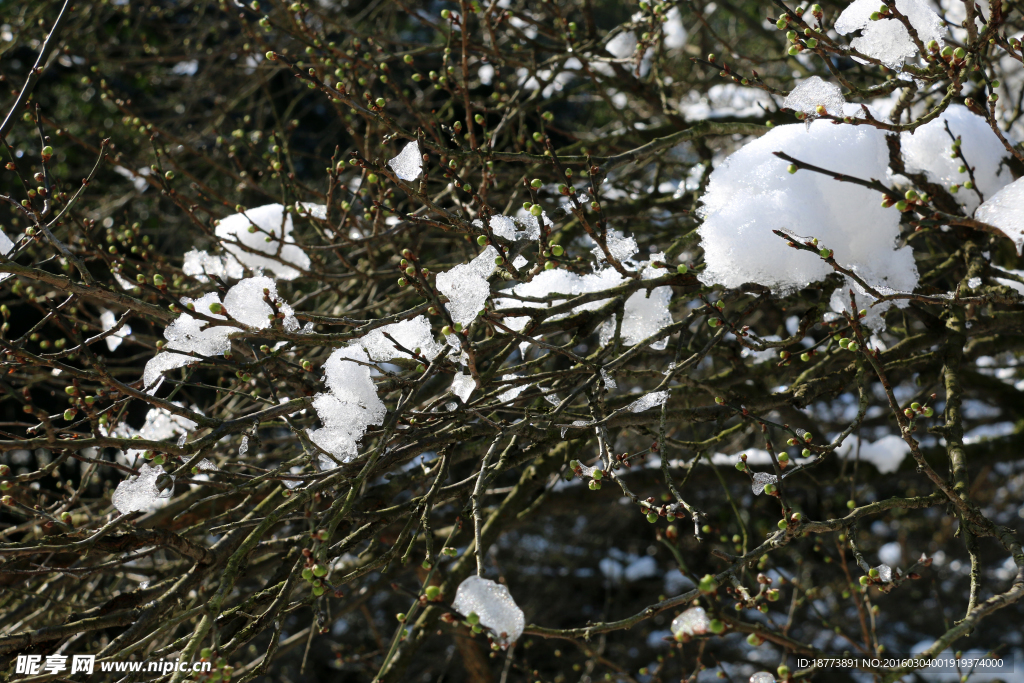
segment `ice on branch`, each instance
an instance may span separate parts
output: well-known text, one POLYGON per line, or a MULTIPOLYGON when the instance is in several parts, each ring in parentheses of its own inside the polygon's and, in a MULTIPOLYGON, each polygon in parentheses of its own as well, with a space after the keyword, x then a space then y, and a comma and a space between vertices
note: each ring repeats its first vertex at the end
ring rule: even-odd
MULTIPOLYGON (((358 443, 369 426, 382 424, 387 410, 379 398, 370 373, 370 360, 365 350, 358 344, 334 350, 324 365, 324 378, 329 392, 320 393, 314 398, 313 405, 324 427, 309 432, 310 439, 318 446, 332 455, 338 462, 347 462, 355 458, 358 453, 358 443)), ((336 467, 335 460, 321 454, 320 463, 322 470, 336 467)))
POLYGON ((405 351, 414 352, 419 349, 422 356, 431 361, 439 355, 445 346, 435 340, 430 324, 426 317, 421 315, 411 319, 398 322, 375 329, 363 337, 359 341, 372 359, 376 361, 387 361, 396 358, 413 358, 405 351), (400 350, 394 346, 396 342, 407 351, 400 350), (384 336, 389 335, 394 341, 384 336))
POLYGON ((525 626, 525 616, 511 596, 506 586, 478 576, 471 576, 463 581, 458 587, 452 607, 465 616, 476 613, 480 625, 489 629, 496 635, 498 641, 502 646, 506 646, 518 640, 525 626))
POLYGON ((495 267, 495 259, 499 254, 493 246, 488 246, 478 256, 468 263, 458 265, 448 271, 439 273, 436 278, 436 288, 450 300, 445 305, 448 310, 453 322, 466 326, 473 322, 483 308, 490 294, 490 287, 488 280, 495 267))
MULTIPOLYGON (((165 371, 194 363, 206 357, 224 354, 231 349, 229 335, 240 328, 228 325, 213 325, 191 316, 186 310, 165 329, 164 336, 167 341, 166 349, 147 362, 143 375, 143 385, 147 390, 158 380, 165 371)), ((212 313, 210 308, 211 304, 220 304, 220 300, 216 293, 208 293, 199 299, 193 300, 186 297, 181 300, 186 306, 191 303, 197 311, 201 311, 205 316, 218 320, 225 320, 224 316, 212 313)))
POLYGON ((1003 188, 984 202, 974 214, 977 219, 1000 229, 1014 242, 1020 253, 1024 247, 1024 178, 1021 178, 1003 188))
POLYGON ((702 635, 708 632, 710 621, 705 610, 700 606, 689 608, 674 618, 670 625, 670 629, 674 637, 680 639, 684 636, 689 636, 702 635))
POLYGON ((464 403, 468 402, 470 396, 476 388, 476 383, 472 376, 464 373, 455 374, 451 387, 451 391, 461 399, 464 403))
MULTIPOLYGON (((511 401, 515 399, 530 386, 527 382, 519 385, 512 386, 508 389, 499 395, 498 399, 502 402, 511 401)), ((511 382, 522 378, 522 375, 510 374, 505 374, 501 377, 503 382, 511 382)))
POLYGON ((168 498, 173 487, 161 489, 157 483, 160 476, 164 474, 163 468, 159 466, 152 466, 144 463, 139 469, 139 475, 130 477, 121 481, 115 490, 112 497, 112 503, 122 514, 155 509, 160 506, 160 500, 168 498))
POLYGON ((227 279, 238 279, 244 276, 244 270, 241 264, 230 254, 218 256, 194 248, 184 255, 182 270, 185 275, 191 276, 202 283, 209 282, 212 276, 222 280, 227 279))
POLYGON ((788 163, 772 154, 780 150, 801 161, 865 180, 887 178, 888 152, 883 131, 865 126, 838 125, 818 120, 806 128, 799 124, 777 127, 737 151, 712 173, 700 212, 705 218, 700 230, 707 268, 699 277, 705 284, 736 288, 751 281, 770 287, 776 294, 787 294, 826 278, 834 269, 817 253, 792 248, 771 231, 777 228, 803 240, 817 239, 821 247, 831 249, 837 262, 854 271, 872 287, 886 287, 899 291, 913 291, 919 278, 911 247, 898 247, 900 214, 897 210, 882 208, 880 192, 811 171, 789 172, 788 163))
POLYGON ((275 280, 265 276, 243 279, 228 291, 224 299, 224 308, 233 319, 253 329, 265 329, 271 326, 276 313, 267 299, 275 304, 279 312, 285 315, 282 323, 285 330, 291 332, 297 330, 299 326, 292 307, 279 296, 275 280))
POLYGON ((777 482, 779 478, 775 475, 761 472, 757 472, 752 475, 753 479, 751 487, 752 491, 755 495, 760 495, 768 484, 773 484, 777 482))
POLYGON ((845 440, 835 451, 836 455, 843 459, 856 460, 873 464, 881 474, 888 474, 898 471, 903 461, 910 452, 910 447, 900 436, 893 434, 882 437, 874 442, 859 442, 858 437, 851 437, 845 440))
MULTIPOLYGON (((871 16, 880 6, 878 0, 855 0, 841 14, 835 24, 835 30, 843 36, 860 30, 862 34, 851 41, 851 47, 870 57, 877 59, 889 68, 900 70, 905 61, 918 54, 918 50, 909 32, 902 22, 892 17, 885 17, 872 21, 871 16)), ((896 9, 907 17, 923 45, 934 39, 941 48, 946 30, 944 22, 923 0, 897 0, 896 9)))
POLYGON ((669 391, 661 391, 648 394, 633 402, 627 406, 627 410, 634 413, 639 413, 645 411, 654 407, 663 405, 667 400, 669 396, 669 391))
POLYGON ((309 270, 310 258, 298 245, 294 244, 292 218, 281 204, 271 204, 249 209, 242 213, 229 216, 221 220, 215 230, 215 235, 223 240, 222 244, 240 263, 251 269, 266 269, 271 271, 279 278, 289 280, 299 277, 301 270, 309 270))
MULTIPOLYGON (((952 158, 954 140, 948 132, 961 139, 960 151, 973 171, 975 185, 987 200, 1014 179, 1006 162, 1009 154, 985 120, 962 105, 952 104, 940 116, 914 131, 901 133, 901 147, 907 170, 913 173, 925 172, 929 180, 948 186, 955 184, 962 185, 971 179, 969 173, 959 171, 964 162, 958 157, 952 158)), ((961 187, 955 198, 962 203, 969 215, 981 204, 976 193, 961 187)))
POLYGON ((750 676, 748 683, 776 683, 776 679, 771 673, 765 672, 758 672, 750 676))
POLYGON ((397 156, 389 160, 387 164, 401 180, 408 181, 416 180, 422 174, 422 159, 417 141, 410 141, 397 156))
POLYGON ((833 116, 840 117, 844 116, 844 109, 845 99, 839 86, 823 80, 817 76, 811 76, 798 84, 785 99, 782 106, 791 110, 818 116, 817 106, 824 106, 827 113, 833 116))
MULTIPOLYGON (((132 333, 131 327, 126 324, 117 331, 106 337, 105 341, 109 351, 113 352, 120 346, 124 338, 128 336, 132 333)), ((116 317, 112 311, 104 309, 101 313, 100 321, 103 331, 106 332, 112 329, 116 326, 117 321, 116 317)))
POLYGON ((892 581, 892 568, 886 564, 882 564, 873 568, 878 571, 878 579, 883 582, 887 583, 892 581))

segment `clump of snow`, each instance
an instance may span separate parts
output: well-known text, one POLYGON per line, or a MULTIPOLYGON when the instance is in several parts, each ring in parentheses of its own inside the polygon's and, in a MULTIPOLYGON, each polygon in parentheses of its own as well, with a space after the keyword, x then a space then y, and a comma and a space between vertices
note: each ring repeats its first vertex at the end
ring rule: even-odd
MULTIPOLYGON (((890 68, 900 70, 905 61, 914 57, 918 51, 907 28, 898 20, 890 17, 872 21, 870 16, 880 8, 877 0, 855 0, 841 14, 835 24, 835 31, 844 36, 860 29, 863 33, 851 41, 851 47, 870 57, 877 59, 890 68)), ((936 40, 941 47, 946 30, 944 22, 923 0, 897 0, 896 8, 908 18, 923 44, 936 40)))
POLYGON ((765 672, 758 672, 750 676, 749 683, 776 683, 776 679, 771 673, 765 672))
POLYGON ((879 575, 878 577, 880 581, 887 583, 892 580, 892 571, 891 567, 885 564, 882 564, 874 568, 874 569, 878 570, 879 575))
POLYGON ((506 586, 478 576, 470 576, 459 585, 452 607, 465 616, 474 613, 478 616, 480 625, 493 631, 500 643, 505 646, 518 640, 525 626, 525 616, 511 596, 506 586))
POLYGON ((387 164, 401 180, 412 181, 417 179, 422 174, 422 159, 417 141, 410 141, 397 156, 389 160, 387 164))
POLYGON ((167 489, 160 489, 157 484, 158 478, 165 473, 161 466, 152 466, 144 463, 139 469, 139 475, 130 477, 120 482, 114 492, 112 498, 112 503, 123 514, 140 511, 147 511, 159 507, 161 499, 168 497, 167 489))
POLYGON ((358 341, 374 361, 386 361, 396 358, 412 358, 407 353, 396 348, 394 343, 384 335, 387 334, 407 350, 413 352, 418 348, 423 356, 430 360, 438 356, 445 346, 435 340, 429 322, 425 316, 420 315, 414 318, 387 325, 373 330, 358 341))
POLYGON ((253 329, 265 329, 271 326, 274 316, 274 310, 265 298, 275 303, 279 311, 285 315, 283 326, 286 331, 296 331, 299 326, 292 307, 279 296, 275 281, 265 275, 241 280, 228 291, 224 299, 224 308, 233 319, 253 329))
MULTIPOLYGON (((131 327, 126 324, 117 331, 105 338, 106 345, 111 352, 115 351, 121 344, 124 338, 131 334, 131 327)), ((100 320, 101 325, 104 332, 108 331, 115 327, 117 322, 116 317, 112 311, 104 309, 101 313, 100 320)))
MULTIPOLYGON (((159 353, 145 365, 143 377, 144 388, 149 389, 165 371, 185 366, 198 361, 202 357, 220 355, 229 351, 231 346, 229 334, 239 331, 237 327, 226 325, 213 325, 191 316, 186 310, 163 331, 167 343, 164 348, 169 349, 159 353)), ((198 299, 194 300, 184 297, 181 302, 187 306, 190 302, 197 311, 201 311, 205 316, 218 320, 225 320, 224 316, 210 313, 210 305, 221 301, 216 293, 209 293, 198 299)))
POLYGON ((670 625, 670 629, 673 635, 678 639, 687 636, 703 635, 708 632, 710 621, 706 612, 702 607, 691 607, 674 618, 670 625))
POLYGON ((218 256, 194 248, 185 254, 182 269, 183 273, 193 277, 201 283, 206 283, 210 281, 210 277, 216 277, 223 280, 228 278, 235 279, 243 278, 244 272, 243 266, 230 254, 218 256))
MULTIPOLYGON (((627 236, 616 230, 612 229, 608 231, 606 238, 606 245, 611 256, 620 262, 629 261, 638 251, 638 246, 635 237, 631 235, 627 236)), ((605 260, 605 255, 600 246, 596 246, 591 250, 596 262, 600 263, 605 260)))
POLYGON ((262 268, 272 271, 280 279, 293 280, 310 267, 310 258, 294 241, 292 236, 293 226, 292 218, 281 204, 270 204, 246 210, 244 213, 234 214, 221 220, 215 231, 216 236, 222 239, 224 247, 243 265, 252 269, 262 268))
POLYGON ((998 228, 1004 232, 1015 244, 1020 253, 1024 248, 1024 177, 1004 187, 985 201, 975 212, 975 218, 998 228))
MULTIPOLYGON (((859 455, 860 461, 872 463, 882 475, 897 472, 905 458, 910 452, 910 447, 900 436, 892 434, 883 437, 875 442, 860 442, 859 455)), ((846 440, 834 452, 841 458, 853 460, 858 458, 858 446, 859 441, 857 437, 851 437, 846 440)))
MULTIPOLYGON (((953 135, 962 138, 961 151, 969 166, 973 167, 976 186, 987 200, 1014 179, 1005 161, 1009 154, 985 120, 962 105, 955 104, 949 106, 940 116, 912 132, 901 133, 901 148, 907 170, 911 172, 925 172, 930 180, 948 186, 962 184, 971 178, 967 173, 960 173, 961 159, 951 157, 953 140, 946 130, 946 123, 953 135)), ((962 189, 955 196, 969 214, 977 208, 980 202, 975 192, 962 189)))
MULTIPOLYGON (((370 373, 370 360, 365 350, 357 344, 334 350, 324 365, 324 379, 329 390, 314 397, 313 406, 324 426, 309 432, 310 440, 342 462, 348 462, 356 457, 358 444, 368 426, 382 424, 387 410, 379 398, 370 373)), ((334 468, 337 463, 322 454, 319 459, 322 470, 334 468)))
POLYGON ((863 179, 887 177, 888 152, 883 131, 865 126, 840 125, 818 120, 806 127, 800 124, 779 126, 735 152, 712 173, 700 213, 706 219, 699 229, 708 267, 699 277, 706 284, 735 288, 752 281, 785 295, 824 278, 834 270, 816 253, 789 248, 786 241, 771 232, 776 228, 803 239, 818 238, 821 246, 833 250, 835 258, 874 287, 885 286, 898 291, 912 291, 919 279, 911 248, 898 246, 900 213, 881 207, 881 193, 810 171, 787 172, 788 163, 772 154, 780 150, 802 161, 863 179))
POLYGON ((817 106, 824 106, 828 114, 839 117, 844 116, 844 109, 845 99, 839 86, 823 80, 817 76, 811 76, 798 84, 785 99, 782 106, 791 110, 814 115, 818 115, 817 106))
POLYGON ((495 259, 499 254, 493 246, 488 246, 478 256, 468 263, 458 265, 448 271, 439 273, 436 278, 436 288, 450 300, 445 305, 453 321, 463 325, 468 325, 475 319, 483 308, 490 294, 490 287, 488 280, 495 267, 495 259))

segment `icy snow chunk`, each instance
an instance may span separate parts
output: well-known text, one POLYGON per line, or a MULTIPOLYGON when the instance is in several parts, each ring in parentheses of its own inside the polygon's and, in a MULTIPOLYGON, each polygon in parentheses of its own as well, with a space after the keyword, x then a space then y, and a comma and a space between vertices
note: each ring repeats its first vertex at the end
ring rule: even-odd
POLYGON ((197 469, 201 471, 217 471, 218 468, 209 459, 203 458, 196 466, 197 469))
POLYGON ((878 552, 879 558, 885 565, 897 565, 901 563, 902 559, 902 547, 899 542, 891 542, 885 544, 880 547, 878 552))
MULTIPOLYGON (((930 180, 944 185, 961 184, 970 179, 968 174, 958 172, 962 160, 951 158, 953 140, 946 130, 946 123, 953 135, 962 138, 961 151, 969 166, 974 169, 975 184, 987 200, 1014 179, 1005 161, 1009 154, 985 120, 962 105, 952 104, 940 116, 911 133, 901 133, 901 149, 908 172, 925 172, 930 180)), ((979 201, 976 192, 962 189, 955 197, 961 201, 969 214, 978 207, 979 201)))
POLYGON ((520 637, 525 626, 525 616, 511 596, 506 586, 478 576, 470 576, 459 585, 452 605, 455 610, 466 616, 474 612, 479 618, 480 625, 488 628, 496 634, 499 642, 504 646, 514 642, 520 637))
POLYGON ((513 266, 517 269, 521 269, 528 264, 528 260, 521 255, 517 255, 513 261, 513 266))
POLYGON ((301 215, 307 215, 313 218, 323 220, 327 220, 327 209, 326 205, 308 202, 296 202, 295 207, 301 215))
POLYGON ((275 280, 265 276, 243 279, 230 289, 225 296, 224 308, 233 319, 251 328, 258 329, 265 329, 271 326, 274 310, 265 299, 266 296, 277 305, 279 311, 285 314, 283 325, 286 331, 296 331, 299 326, 292 307, 279 296, 275 280))
POLYGON ((703 608, 698 606, 690 608, 675 617, 671 623, 670 629, 675 637, 701 635, 707 633, 710 625, 710 620, 706 612, 703 608))
POLYGON ((159 500, 167 497, 167 492, 157 487, 157 479, 165 472, 161 466, 152 466, 144 463, 139 470, 139 475, 130 477, 120 482, 113 494, 112 501, 115 507, 123 514, 134 512, 151 510, 160 506, 159 500))
POLYGON ((828 114, 839 117, 844 116, 844 109, 845 99, 839 86, 823 80, 817 76, 813 76, 800 82, 789 94, 785 99, 782 106, 788 109, 817 116, 817 109, 819 105, 824 106, 828 114))
POLYGON ((751 486, 752 492, 756 495, 760 495, 764 490, 767 484, 772 484, 777 483, 778 479, 777 475, 760 472, 753 473, 753 481, 751 486))
POLYGON ((302 270, 309 270, 310 258, 298 245, 294 244, 292 219, 281 204, 271 204, 248 209, 243 213, 231 215, 221 220, 215 231, 216 236, 224 240, 223 245, 240 263, 252 269, 262 268, 270 270, 279 278, 289 280, 297 278, 302 270))
MULTIPOLYGON (((386 408, 379 398, 370 373, 369 358, 362 346, 354 345, 335 350, 324 365, 324 377, 329 390, 314 397, 313 405, 324 427, 309 432, 310 439, 318 446, 332 455, 340 462, 348 462, 357 456, 357 445, 368 426, 382 424, 386 413, 386 408)), ((337 466, 332 459, 320 455, 321 469, 330 469, 337 466)))
MULTIPOLYGON (((608 231, 606 238, 606 245, 610 254, 620 262, 629 261, 638 251, 638 246, 633 235, 626 236, 616 230, 612 229, 608 231)), ((592 250, 595 260, 600 263, 605 260, 605 255, 600 246, 595 246, 592 250)))
MULTIPOLYGON (((186 310, 164 330, 164 336, 168 343, 165 347, 168 351, 161 352, 148 362, 144 370, 144 386, 148 389, 161 375, 164 371, 197 362, 199 358, 188 356, 189 352, 201 357, 220 355, 230 350, 230 333, 238 331, 238 327, 222 325, 209 325, 207 321, 194 318, 186 310)), ((193 300, 186 297, 182 298, 182 303, 187 305, 191 303, 197 311, 201 311, 210 318, 224 321, 224 316, 211 313, 209 308, 212 303, 220 303, 217 293, 209 293, 198 299, 193 300)))
POLYGON ((417 141, 410 141, 397 156, 389 160, 387 164, 401 180, 412 181, 418 178, 422 172, 422 159, 417 141))
POLYGON ((445 305, 455 323, 466 325, 470 324, 484 307, 490 292, 490 286, 487 280, 495 268, 495 259, 498 255, 497 249, 490 245, 469 263, 459 265, 446 272, 439 273, 436 278, 436 288, 450 300, 445 305))
POLYGON ((513 217, 498 215, 492 216, 489 221, 489 225, 494 234, 510 241, 527 240, 537 240, 540 236, 540 225, 536 217, 524 212, 524 214, 513 217))
POLYGON ((998 228, 1004 232, 1015 244, 1020 253, 1024 248, 1024 177, 1000 189, 996 194, 988 198, 975 212, 975 218, 998 228))
MULTIPOLYGON (((844 10, 835 23, 835 29, 839 34, 846 35, 859 30, 863 31, 862 35, 851 40, 851 46, 866 55, 880 60, 888 67, 899 70, 904 62, 917 54, 917 49, 906 27, 898 20, 890 17, 872 21, 869 16, 878 9, 879 3, 874 0, 856 0, 844 10)), ((896 8, 907 17, 923 44, 935 39, 942 46, 946 28, 940 17, 922 0, 897 0, 896 8)))
POLYGON ((248 453, 249 447, 249 438, 247 435, 243 435, 238 451, 238 456, 244 456, 248 453))
MULTIPOLYGON (((116 332, 107 337, 105 341, 108 348, 111 352, 117 349, 121 344, 124 338, 131 334, 131 327, 125 324, 116 332)), ((114 312, 104 309, 101 314, 100 319, 101 325, 104 332, 108 331, 115 327, 117 321, 114 312)))
MULTIPOLYGON (((606 388, 610 390, 613 390, 617 388, 617 383, 603 367, 600 372, 601 376, 606 388)), ((634 402, 634 404, 640 402, 634 402)))
POLYGON ((476 383, 472 376, 463 373, 455 374, 451 388, 452 393, 458 396, 464 403, 468 402, 469 397, 476 388, 476 383))
POLYGON ((663 405, 667 400, 669 395, 669 391, 661 391, 657 392, 653 392, 644 396, 628 405, 627 408, 630 412, 639 413, 654 407, 663 405))
MULTIPOLYGON (((859 459, 874 465, 882 475, 897 472, 905 458, 910 452, 910 447, 900 436, 890 434, 872 443, 864 442, 860 443, 859 454, 859 459)), ((841 458, 853 460, 858 457, 858 437, 850 437, 834 452, 841 458)))
POLYGON ((801 124, 778 126, 733 154, 712 173, 700 213, 706 218, 699 230, 708 268, 699 277, 706 284, 735 288, 747 282, 761 283, 777 293, 791 293, 834 272, 816 253, 793 249, 771 231, 778 228, 802 239, 817 238, 822 246, 833 250, 837 261, 853 270, 873 287, 886 286, 901 291, 913 291, 918 275, 911 247, 896 248, 899 235, 899 212, 881 208, 879 192, 813 172, 787 173, 788 163, 772 154, 781 150, 802 161, 861 178, 886 178, 889 154, 883 132, 866 126, 837 125, 824 121, 816 121, 806 128, 801 124))
POLYGON ((358 341, 375 361, 386 361, 396 358, 412 358, 407 353, 395 348, 395 344, 384 335, 387 334, 408 351, 413 352, 418 348, 421 354, 429 360, 436 358, 445 346, 435 340, 429 322, 425 316, 420 316, 388 325, 373 330, 358 341))
MULTIPOLYGON (((523 384, 519 385, 513 386, 498 396, 500 402, 507 402, 515 399, 529 387, 529 384, 523 384)), ((502 376, 502 380, 506 382, 519 379, 523 376, 514 374, 506 374, 502 376)))
POLYGON ((776 683, 776 679, 771 673, 765 672, 758 672, 750 676, 749 683, 776 683))
POLYGON ((185 254, 182 269, 184 274, 194 277, 200 282, 204 283, 209 282, 210 277, 238 279, 244 275, 244 270, 241 264, 231 255, 217 256, 194 248, 185 254))
POLYGON ((891 567, 885 564, 882 564, 874 568, 878 570, 879 574, 878 578, 883 582, 889 583, 892 579, 892 571, 891 567))

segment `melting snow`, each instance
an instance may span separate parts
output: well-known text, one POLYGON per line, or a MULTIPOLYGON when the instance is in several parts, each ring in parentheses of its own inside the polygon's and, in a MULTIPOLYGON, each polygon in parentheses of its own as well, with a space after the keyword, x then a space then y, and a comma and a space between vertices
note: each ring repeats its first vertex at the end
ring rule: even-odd
POLYGON ((281 204, 272 204, 248 209, 243 214, 234 214, 220 220, 215 231, 216 236, 224 240, 224 247, 242 264, 252 269, 261 268, 271 270, 278 278, 290 280, 300 276, 300 270, 309 270, 310 258, 292 239, 293 224, 292 219, 281 204), (249 231, 255 225, 255 231, 249 231))
POLYGON ((979 220, 999 228, 1014 242, 1019 252, 1024 250, 1024 177, 1006 186, 990 197, 975 211, 975 217, 979 220))
POLYGON ((670 628, 674 636, 679 637, 684 635, 689 636, 701 635, 707 633, 710 624, 710 620, 706 612, 703 608, 698 606, 690 608, 678 615, 671 623, 670 628))
POLYGON ((844 116, 844 109, 845 99, 839 86, 823 80, 817 76, 813 76, 800 82, 789 94, 785 99, 782 106, 789 109, 817 116, 817 107, 823 104, 828 114, 839 117, 844 116))

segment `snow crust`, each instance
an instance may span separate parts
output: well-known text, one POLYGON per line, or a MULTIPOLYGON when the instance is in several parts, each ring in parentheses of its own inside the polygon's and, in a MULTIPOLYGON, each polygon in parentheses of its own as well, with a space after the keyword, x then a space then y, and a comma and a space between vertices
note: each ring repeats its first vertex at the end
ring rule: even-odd
POLYGON ((459 585, 452 607, 465 616, 474 613, 479 617, 479 623, 494 632, 499 642, 505 646, 518 640, 525 626, 524 614, 514 601, 506 586, 478 576, 470 576, 459 585))
MULTIPOLYGON (((146 364, 143 375, 143 385, 147 389, 154 385, 164 371, 185 366, 198 361, 203 357, 221 355, 229 351, 231 346, 229 336, 233 332, 237 332, 239 328, 229 325, 213 325, 204 320, 196 318, 185 311, 164 330, 164 336, 168 343, 163 347, 169 350, 159 353, 146 364), (187 355, 191 353, 199 357, 187 355)), ((196 310, 215 320, 227 320, 224 316, 210 312, 210 304, 221 303, 217 293, 209 293, 195 300, 184 297, 180 300, 187 306, 190 302, 196 310)))

